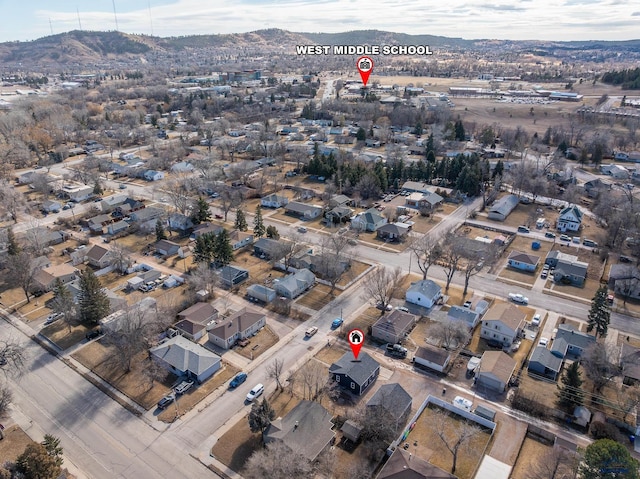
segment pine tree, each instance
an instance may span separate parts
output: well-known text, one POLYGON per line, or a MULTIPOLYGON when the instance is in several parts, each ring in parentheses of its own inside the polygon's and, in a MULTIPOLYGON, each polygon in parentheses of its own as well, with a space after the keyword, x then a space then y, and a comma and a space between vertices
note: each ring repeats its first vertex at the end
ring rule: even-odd
POLYGON ((53 299, 51 304, 51 308, 55 313, 59 313, 63 315, 63 318, 67 325, 70 333, 71 331, 71 327, 75 314, 75 306, 72 294, 60 278, 57 278, 54 283, 53 290, 53 299))
POLYGON ((19 244, 18 244, 14 234, 13 230, 10 226, 7 230, 8 255, 15 256, 19 254, 21 250, 19 244))
POLYGON ((108 315, 110 310, 110 303, 108 298, 102 287, 99 278, 95 275, 91 269, 87 268, 80 275, 79 313, 81 321, 97 323, 101 319, 108 315))
POLYGON ((45 434, 44 440, 41 444, 43 445, 47 452, 50 457, 54 458, 56 465, 61 466, 63 462, 62 456, 63 452, 63 449, 60 445, 60 439, 54 436, 49 434, 45 434))
POLYGON ((255 211, 254 222, 254 228, 253 230, 255 237, 260 238, 265 235, 266 230, 263 221, 261 209, 261 206, 258 204, 255 211))
POLYGON ((209 221, 211 218, 210 207, 206 199, 199 195, 197 202, 195 210, 191 218, 193 223, 197 225, 209 221))
POLYGON ((248 418, 250 430, 253 432, 259 432, 263 433, 271 423, 271 422, 275 417, 275 412, 266 399, 264 399, 259 403, 257 402, 252 405, 248 418))
POLYGON ((562 386, 558 386, 559 390, 558 395, 558 405, 563 409, 569 412, 572 412, 574 408, 583 404, 584 396, 583 391, 580 389, 583 382, 578 361, 574 361, 564 372, 561 378, 562 386))
POLYGON ((233 259, 233 249, 231 245, 229 236, 226 230, 222 229, 215 237, 213 241, 213 246, 212 250, 213 254, 213 259, 218 266, 224 266, 230 263, 233 259))
POLYGON ((267 226, 266 231, 266 236, 269 238, 277 240, 280 238, 279 232, 275 226, 269 225, 271 226, 267 226))
POLYGON ((213 259, 214 255, 213 251, 214 249, 214 237, 213 233, 207 233, 199 236, 196 240, 193 253, 194 259, 197 263, 205 262, 208 266, 213 259))
POLYGON ((162 222, 159 218, 156 222, 155 229, 156 241, 167 239, 167 235, 162 222))
POLYGON ((96 179, 94 183, 93 194, 96 195, 102 195, 103 191, 103 189, 99 179, 96 179))
POLYGON ((609 305, 607 301, 607 296, 608 290, 606 286, 600 286, 592 300, 591 308, 588 315, 587 333, 595 329, 595 337, 606 337, 610 320, 610 312, 609 305))
POLYGON ((460 141, 464 141, 466 136, 465 134, 465 130, 463 125, 462 120, 457 120, 454 125, 454 128, 455 140, 460 141))
POLYGON ((234 227, 238 230, 243 232, 248 230, 248 226, 244 212, 240 207, 236 211, 236 215, 234 227))

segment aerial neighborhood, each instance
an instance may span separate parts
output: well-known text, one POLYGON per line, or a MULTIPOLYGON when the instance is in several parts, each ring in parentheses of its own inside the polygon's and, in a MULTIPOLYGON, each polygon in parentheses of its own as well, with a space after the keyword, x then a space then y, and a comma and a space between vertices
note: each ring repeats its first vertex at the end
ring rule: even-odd
MULTIPOLYGON (((476 42, 461 48, 443 46, 437 66, 417 57, 392 56, 365 81, 337 57, 287 54, 303 35, 271 29, 244 35, 167 38, 79 30, 62 35, 69 43, 54 62, 46 36, 39 58, 22 64, 24 41, 0 49, 0 269, 0 477, 407 478, 508 479, 549 478, 637 478, 640 449, 640 295, 639 99, 614 80, 618 71, 639 61, 635 52, 628 61, 607 45, 611 63, 596 63, 586 46, 572 57, 543 43, 527 50, 515 41, 511 53, 476 42), (31 454, 39 453, 39 465, 52 463, 46 475, 28 475, 31 454), (69 50, 85 44, 95 57, 75 58, 69 50), (605 453, 615 464, 597 462, 605 453)), ((377 44, 379 31, 365 31, 369 43, 377 44)))

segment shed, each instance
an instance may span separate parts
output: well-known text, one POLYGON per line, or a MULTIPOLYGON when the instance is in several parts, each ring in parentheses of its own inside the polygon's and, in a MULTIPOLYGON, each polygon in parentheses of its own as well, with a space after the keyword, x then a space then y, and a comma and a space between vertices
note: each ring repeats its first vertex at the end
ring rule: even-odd
POLYGON ((362 427, 352 420, 348 420, 344 422, 344 423, 341 429, 342 434, 345 438, 353 442, 357 442, 359 439, 362 431, 362 427))
POLYGON ((479 405, 474 409, 474 414, 490 421, 494 422, 496 414, 496 411, 490 408, 480 405, 479 405))
POLYGON ((127 280, 127 288, 135 290, 136 289, 145 282, 143 278, 137 276, 127 280))

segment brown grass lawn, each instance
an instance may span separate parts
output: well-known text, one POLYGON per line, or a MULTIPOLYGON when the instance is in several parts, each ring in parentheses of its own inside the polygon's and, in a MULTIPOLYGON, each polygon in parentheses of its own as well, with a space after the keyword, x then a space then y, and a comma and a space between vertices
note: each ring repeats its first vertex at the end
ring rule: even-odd
POLYGON ((600 259, 598 254, 594 253, 591 249, 562 246, 556 244, 552 249, 573 255, 578 256, 578 260, 589 263, 589 266, 587 272, 587 278, 598 282, 604 273, 605 263, 600 259))
POLYGON ((110 348, 105 346, 98 340, 86 346, 73 354, 74 358, 97 375, 144 408, 148 410, 156 404, 158 400, 170 392, 171 387, 177 378, 170 374, 162 384, 156 380, 151 388, 143 373, 143 366, 148 354, 145 350, 133 358, 131 370, 127 373, 117 367, 109 365, 107 359, 111 353, 110 348))
POLYGON ((59 319, 58 321, 42 329, 41 334, 46 337, 58 346, 63 351, 75 345, 85 339, 86 333, 91 329, 84 324, 72 325, 70 332, 66 323, 59 319))
POLYGON ((296 300, 296 304, 304 306, 317 311, 324 307, 340 295, 341 291, 338 289, 334 289, 333 293, 331 293, 331 287, 327 285, 316 283, 317 284, 302 296, 296 300))
POLYGON ((583 288, 574 286, 561 284, 552 282, 549 283, 550 287, 548 288, 552 291, 572 296, 576 296, 590 301, 594 296, 600 285, 599 281, 591 279, 587 279, 583 288))
POLYGON ((518 251, 533 255, 539 256, 541 258, 537 269, 541 269, 548 252, 552 249, 553 243, 548 241, 539 241, 540 245, 540 249, 536 250, 532 250, 532 245, 533 239, 522 236, 516 235, 504 254, 503 259, 506 261, 509 255, 513 251, 518 251))
MULTIPOLYGON (((177 409, 180 416, 184 415, 215 390, 221 386, 238 373, 239 369, 223 361, 222 368, 218 371, 209 379, 202 384, 193 388, 185 394, 179 396, 177 409)), ((175 421, 176 417, 176 404, 170 406, 158 415, 158 420, 168 423, 175 421)))
POLYGON ((558 390, 557 383, 535 379, 525 373, 521 375, 520 380, 519 390, 524 393, 529 397, 532 398, 550 408, 557 408, 556 401, 557 397, 556 395, 558 390))
POLYGON ((265 326, 254 336, 250 339, 250 343, 243 348, 239 346, 235 348, 235 352, 249 359, 255 359, 270 348, 277 343, 279 339, 278 335, 269 328, 269 326, 265 326))
MULTIPOLYGON (((509 215, 504 222, 495 221, 495 223, 513 227, 517 227, 521 225, 529 226, 533 231, 535 228, 535 223, 538 217, 544 217, 550 224, 552 229, 558 217, 558 213, 556 209, 550 210, 537 204, 528 204, 528 205, 520 203, 509 215)), ((494 221, 487 218, 482 218, 490 222, 494 221)))
POLYGON ((359 329, 365 333, 365 345, 371 345, 370 332, 370 328, 381 316, 381 311, 374 307, 369 307, 359 316, 353 321, 349 325, 340 335, 341 338, 345 338, 348 331, 346 330, 359 329))
POLYGON ((429 231, 441 221, 440 217, 432 215, 428 217, 424 217, 419 215, 416 215, 411 218, 415 223, 412 228, 412 231, 419 233, 426 233, 429 231))
POLYGON ((135 253, 141 253, 143 249, 149 245, 152 245, 155 240, 155 235, 145 235, 131 234, 117 239, 117 243, 122 246, 135 253))
POLYGON ((476 237, 489 238, 493 238, 501 233, 489 231, 485 229, 477 227, 466 225, 462 225, 456 230, 456 234, 463 235, 469 238, 475 239, 476 237))
POLYGON ((350 350, 346 342, 342 340, 336 340, 331 342, 331 346, 328 347, 326 346, 319 350, 315 357, 319 361, 320 361, 326 365, 329 366, 335 362, 347 352, 350 350))
POLYGON ((5 437, 0 442, 0 464, 10 461, 12 462, 16 460, 19 455, 23 452, 27 445, 33 442, 31 438, 17 425, 7 427, 3 432, 5 437))
POLYGON ((452 283, 450 286, 448 291, 445 291, 445 281, 436 281, 442 288, 443 295, 448 296, 447 303, 449 305, 463 305, 466 300, 472 298, 474 294, 474 290, 471 288, 468 289, 466 296, 463 296, 463 288, 456 286, 452 283))
POLYGON ((519 283, 523 283, 522 287, 528 287, 523 285, 529 285, 529 290, 533 286, 537 278, 537 273, 530 273, 522 271, 517 270, 507 266, 505 266, 499 274, 499 277, 508 280, 515 281, 519 283))
POLYGON ((532 472, 552 449, 552 447, 544 444, 529 437, 525 437, 524 441, 522 444, 517 460, 510 477, 513 479, 528 479, 532 476, 532 472))
POLYGON ((404 300, 406 290, 410 287, 411 283, 422 280, 422 274, 413 273, 411 275, 407 274, 402 277, 400 284, 393 296, 394 299, 399 299, 404 300))
POLYGON ((452 213, 457 210, 460 206, 452 203, 441 203, 436 210, 436 215, 446 216, 450 215, 452 213))
POLYGON ((290 225, 302 221, 301 219, 287 214, 285 213, 284 209, 277 210, 269 216, 269 219, 284 222, 290 225))
MULTIPOLYGON (((414 428, 408 436, 407 441, 410 445, 410 450, 414 450, 413 444, 417 441, 416 455, 447 471, 451 471, 452 457, 437 434, 431 418, 436 414, 437 410, 429 407, 425 409, 418 419, 414 428)), ((463 448, 459 451, 455 475, 461 479, 470 479, 474 473, 480 461, 491 438, 490 432, 483 430, 470 441, 467 448, 463 448)), ((454 437, 456 428, 465 420, 460 416, 450 415, 447 420, 447 426, 445 430, 446 437, 454 437)))
POLYGON ((371 265, 354 259, 351 263, 351 267, 342 276, 337 284, 339 286, 344 288, 350 282, 356 278, 361 274, 371 267, 371 265))
MULTIPOLYGON (((251 454, 260 447, 262 446, 262 440, 259 433, 252 433, 249 428, 247 416, 244 416, 221 437, 213 447, 211 453, 214 457, 233 470, 237 472, 241 472, 251 454)), ((276 417, 282 417, 298 404, 299 399, 286 393, 280 393, 268 398, 269 402, 276 413, 276 417)))

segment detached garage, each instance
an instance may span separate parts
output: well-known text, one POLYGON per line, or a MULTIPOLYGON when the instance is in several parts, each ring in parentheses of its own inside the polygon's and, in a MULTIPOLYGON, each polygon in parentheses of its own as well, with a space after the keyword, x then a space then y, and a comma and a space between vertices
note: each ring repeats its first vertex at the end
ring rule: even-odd
POLYGON ((516 361, 502 351, 485 351, 482 357, 476 383, 477 387, 484 387, 492 391, 501 393, 505 391, 516 366, 516 361))

